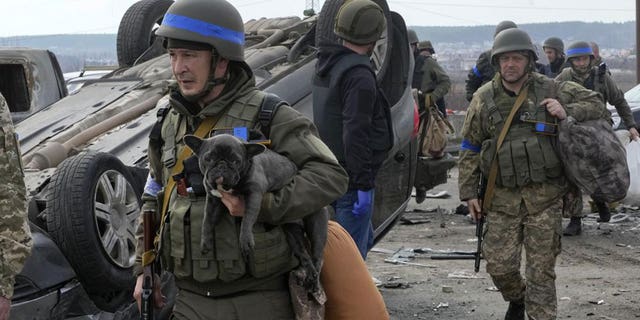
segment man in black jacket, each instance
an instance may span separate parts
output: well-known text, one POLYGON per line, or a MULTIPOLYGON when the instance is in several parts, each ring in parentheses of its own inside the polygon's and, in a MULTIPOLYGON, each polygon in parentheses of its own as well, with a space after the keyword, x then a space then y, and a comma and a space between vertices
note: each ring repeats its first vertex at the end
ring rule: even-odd
POLYGON ((349 187, 344 196, 333 203, 336 213, 336 219, 353 237, 363 258, 373 244, 373 228, 371 222, 374 198, 375 176, 392 145, 391 123, 389 103, 377 85, 376 76, 370 62, 370 56, 377 41, 386 27, 386 21, 383 13, 379 6, 370 0, 352 0, 344 4, 339 10, 337 14, 334 32, 341 40, 341 45, 326 43, 321 44, 313 84, 313 103, 314 120, 322 139, 336 156, 339 162, 347 171, 349 178, 349 187))

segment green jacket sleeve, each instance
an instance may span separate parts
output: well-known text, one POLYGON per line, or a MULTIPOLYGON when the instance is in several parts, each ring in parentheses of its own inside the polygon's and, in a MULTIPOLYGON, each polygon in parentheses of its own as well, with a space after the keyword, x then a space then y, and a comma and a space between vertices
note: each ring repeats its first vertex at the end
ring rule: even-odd
POLYGON ((276 192, 264 194, 259 220, 264 222, 275 224, 296 220, 315 212, 336 200, 346 192, 348 184, 348 177, 345 171, 339 164, 333 154, 318 136, 317 130, 309 119, 288 106, 282 106, 278 110, 272 121, 270 136, 271 149, 287 157, 297 165, 298 171, 292 182, 276 192))
POLYGON ((0 295, 10 299, 13 294, 13 286, 15 275, 21 271, 32 247, 32 240, 27 218, 27 198, 23 172, 18 144, 11 120, 9 109, 3 97, 0 94, 0 174, 3 178, 3 182, 0 186, 0 249, 2 253, 0 257, 0 295))
POLYGON ((479 152, 486 135, 483 130, 481 117, 480 113, 481 109, 480 97, 475 95, 470 104, 465 119, 462 130, 462 134, 463 140, 458 163, 459 173, 459 193, 461 201, 477 198, 477 188, 480 177, 480 171, 479 167, 480 161, 480 157, 479 152))
POLYGON ((589 120, 593 120, 601 118, 605 118, 605 113, 608 113, 603 102, 600 94, 594 91, 589 90, 572 81, 567 81, 558 83, 557 99, 565 108, 568 115, 574 117, 578 122, 589 120))
POLYGON ((630 107, 624 96, 624 94, 617 86, 613 80, 608 75, 604 75, 605 84, 607 92, 607 98, 609 103, 615 107, 626 128, 636 128, 636 124, 633 117, 630 107))
POLYGON ((451 86, 451 82, 449 77, 442 67, 432 58, 426 58, 423 68, 423 74, 422 91, 426 93, 430 93, 433 97, 434 102, 443 97, 449 92, 451 86))

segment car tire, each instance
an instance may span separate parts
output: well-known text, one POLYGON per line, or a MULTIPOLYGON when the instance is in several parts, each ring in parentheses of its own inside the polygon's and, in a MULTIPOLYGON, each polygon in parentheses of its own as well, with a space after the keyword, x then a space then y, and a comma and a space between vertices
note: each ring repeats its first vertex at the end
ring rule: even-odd
POLYGON ((175 1, 172 0, 140 0, 132 5, 125 13, 120 23, 117 36, 117 54, 118 62, 120 67, 128 67, 138 63, 146 61, 161 55, 165 52, 160 38, 156 37, 155 32, 170 5, 175 1))
POLYGON ((75 271, 84 288, 91 296, 100 298, 93 301, 104 310, 114 307, 124 299, 131 299, 130 295, 123 297, 120 292, 132 289, 135 281, 132 271, 135 257, 135 230, 141 202, 139 189, 134 188, 135 183, 130 171, 121 161, 111 154, 88 151, 78 154, 63 161, 51 177, 46 204, 47 215, 46 220, 48 232, 59 247, 75 271))
MULTIPOLYGON (((318 17, 316 25, 315 38, 316 47, 320 47, 320 43, 339 43, 339 39, 334 32, 334 27, 335 19, 340 8, 344 4, 345 0, 326 0, 323 5, 318 17)), ((386 0, 372 0, 380 6, 387 20, 385 38, 383 41, 379 41, 373 53, 372 58, 377 70, 377 78, 383 77, 386 70, 386 66, 390 63, 390 54, 387 53, 393 32, 390 11, 386 0)))

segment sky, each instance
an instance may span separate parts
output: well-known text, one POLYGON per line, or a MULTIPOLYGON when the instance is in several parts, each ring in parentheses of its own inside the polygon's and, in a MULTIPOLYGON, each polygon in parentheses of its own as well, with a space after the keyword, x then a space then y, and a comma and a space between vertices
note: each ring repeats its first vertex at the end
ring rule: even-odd
MULTIPOLYGON (((403 16, 408 26, 449 26, 494 25, 503 20, 512 20, 519 24, 530 23, 562 21, 611 22, 623 22, 635 20, 635 1, 627 0, 498 0, 387 0, 391 10, 403 16)), ((14 36, 81 33, 116 33, 121 18, 135 0, 2 0, 0 12, 0 37, 14 36)), ((228 0, 237 7, 245 21, 254 18, 266 17, 301 16, 304 9, 314 1, 318 12, 325 0, 228 0)))

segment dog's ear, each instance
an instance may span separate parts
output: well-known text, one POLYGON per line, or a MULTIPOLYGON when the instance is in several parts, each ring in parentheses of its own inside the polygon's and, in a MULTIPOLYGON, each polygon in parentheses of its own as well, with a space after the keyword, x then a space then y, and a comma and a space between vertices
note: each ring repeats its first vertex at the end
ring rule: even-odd
POLYGON ((244 145, 246 150, 247 158, 251 158, 265 151, 266 149, 265 145, 254 143, 247 143, 245 144, 244 145))
POLYGON ((198 152, 202 144, 203 140, 200 138, 194 135, 185 135, 183 138, 184 143, 195 153, 193 154, 198 154, 198 152))

